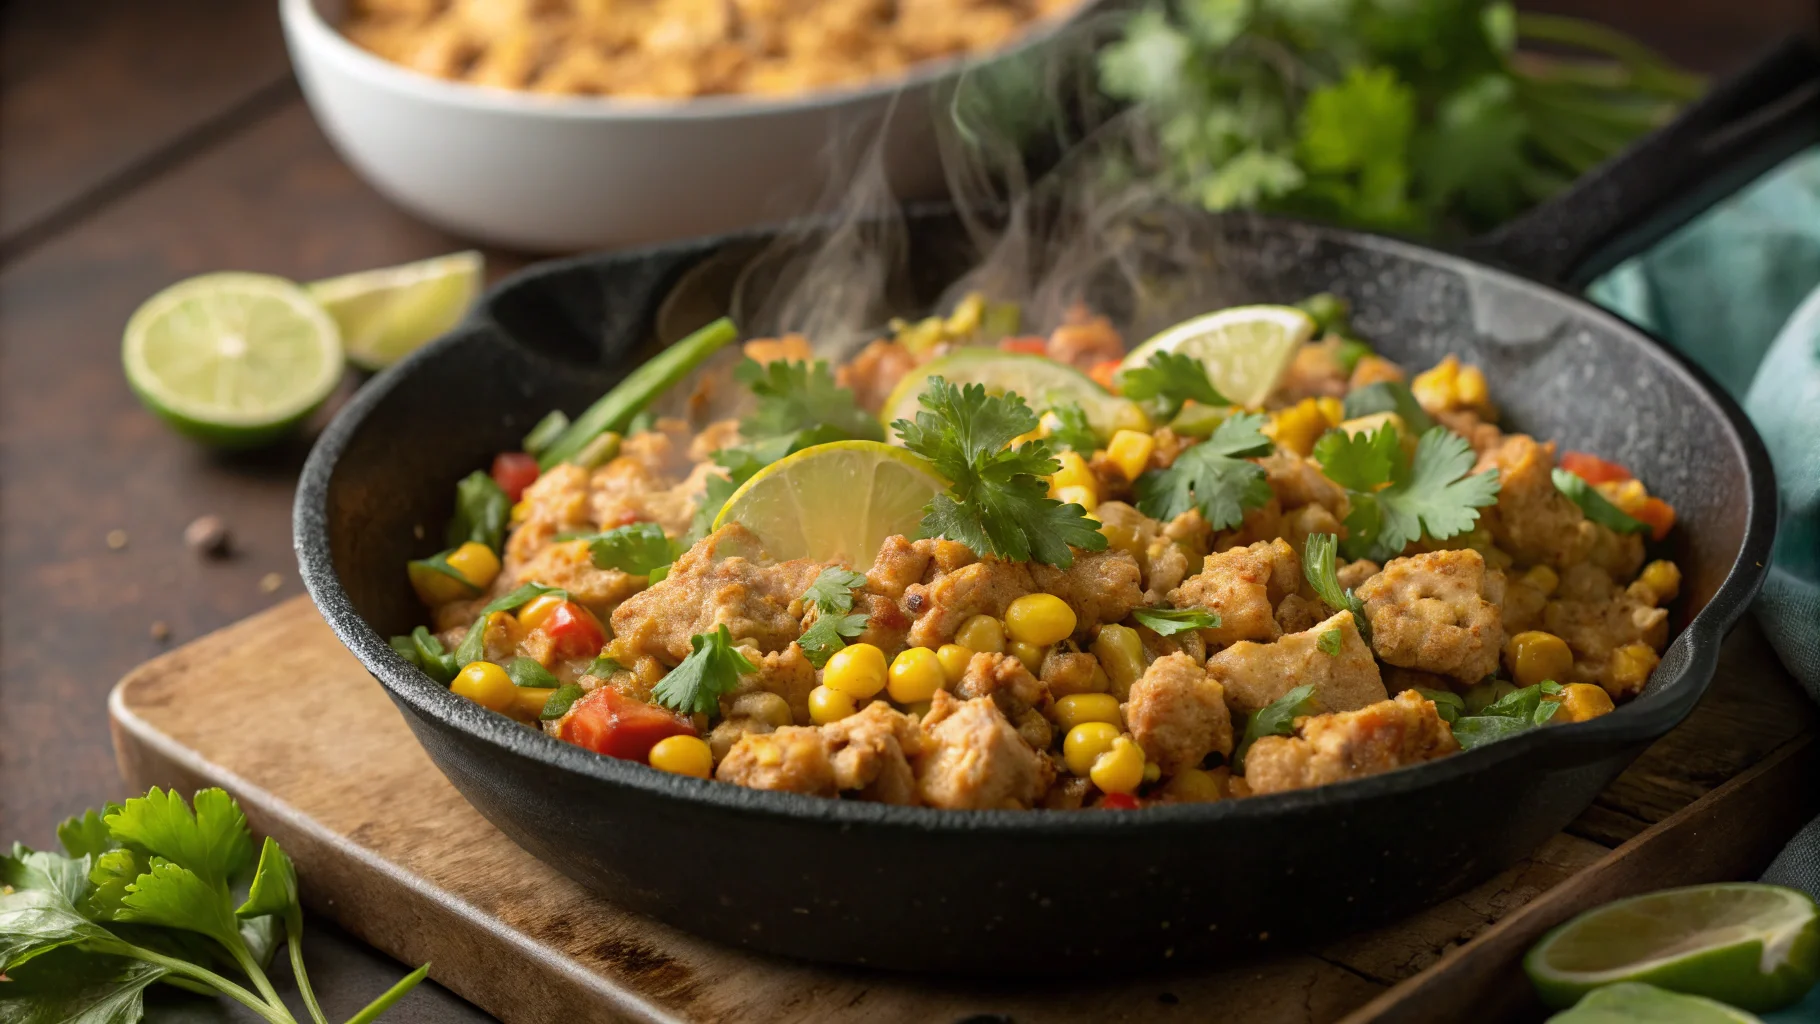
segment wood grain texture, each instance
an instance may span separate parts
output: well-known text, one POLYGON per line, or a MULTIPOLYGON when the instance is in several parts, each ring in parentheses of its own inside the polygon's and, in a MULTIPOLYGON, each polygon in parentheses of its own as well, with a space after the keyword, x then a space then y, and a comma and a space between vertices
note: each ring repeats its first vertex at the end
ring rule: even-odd
MULTIPOLYGON (((1496 938, 1518 928, 1544 927, 1595 894, 1742 872, 1802 819, 1804 804, 1769 797, 1794 764, 1788 757, 1728 785, 1740 800, 1695 802, 1615 852, 1570 834, 1557 836, 1530 858, 1483 885, 1397 925, 1302 952, 1215 969, 1129 979, 995 986, 801 965, 720 947, 617 909, 518 849, 479 816, 434 768, 382 691, 337 640, 301 597, 154 660, 122 680, 113 697, 114 736, 123 773, 134 786, 223 784, 241 799, 256 830, 277 836, 298 863, 312 908, 405 962, 433 961, 435 978, 510 1023, 568 1018, 584 1020, 813 1021, 849 1019, 862 1007, 867 1021, 956 1021, 980 1013, 1006 1014, 1019 1021, 1223 1019, 1290 1024, 1331 1021, 1405 991, 1431 999, 1458 993, 1433 981, 1457 964, 1490 976, 1498 956, 1529 941, 1496 938), (1591 881, 1621 869, 1623 879, 1591 881)), ((1787 681, 1762 675, 1730 678, 1719 690, 1743 695, 1787 681)))

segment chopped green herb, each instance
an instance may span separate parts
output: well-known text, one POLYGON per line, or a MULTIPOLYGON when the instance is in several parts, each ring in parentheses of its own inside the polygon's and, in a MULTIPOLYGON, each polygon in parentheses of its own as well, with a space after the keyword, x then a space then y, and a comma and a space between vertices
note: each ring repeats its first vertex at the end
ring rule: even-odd
POLYGON ((1416 691, 1434 704, 1440 718, 1445 722, 1452 723, 1466 713, 1466 704, 1461 696, 1451 691, 1421 689, 1416 691))
POLYGON ((1092 429, 1084 409, 1077 403, 1064 401, 1053 404, 1048 412, 1055 418, 1056 422, 1048 438, 1061 450, 1071 450, 1089 457, 1099 446, 1098 434, 1092 429))
POLYGON ((1295 718, 1321 713, 1321 705, 1314 695, 1313 684, 1304 684, 1290 690, 1274 701, 1249 715, 1240 741, 1234 752, 1232 761, 1235 769, 1242 773, 1245 756, 1256 741, 1266 736, 1286 736, 1292 734, 1295 718))
POLYGON ((566 590, 528 581, 507 594, 493 600, 481 609, 452 656, 454 668, 450 673, 450 679, 461 668, 484 658, 486 626, 488 618, 495 613, 512 611, 538 597, 548 594, 555 595, 565 600, 569 597, 566 590))
POLYGON ((642 409, 630 418, 623 432, 624 436, 630 436, 651 431, 655 428, 656 418, 654 413, 647 409, 642 409))
POLYGON ((560 681, 540 663, 532 658, 521 656, 513 659, 504 666, 508 676, 516 686, 530 688, 554 688, 560 685, 560 681))
POLYGON ((539 421, 523 439, 521 443, 524 451, 534 456, 539 454, 547 448, 569 427, 570 421, 567 415, 560 410, 552 410, 539 421))
POLYGON ((730 319, 721 318, 673 344, 635 369, 585 411, 553 442, 539 455, 540 468, 546 470, 575 456, 600 434, 609 431, 628 432, 630 421, 652 400, 738 336, 738 330, 730 319))
POLYGON ((590 664, 583 674, 602 679, 606 679, 616 672, 624 671, 624 667, 614 658, 604 655, 599 655, 590 664))
POLYGON ((922 407, 914 422, 900 419, 892 424, 908 449, 930 460, 938 473, 951 482, 951 493, 937 495, 926 508, 921 528, 928 537, 942 537, 965 545, 978 553, 1016 561, 1037 561, 1065 569, 1073 563, 1072 547, 1102 551, 1109 542, 1079 505, 1049 499, 1045 478, 1060 468, 1046 440, 1033 440, 1011 448, 1010 441, 1035 429, 1039 419, 1016 392, 990 396, 979 383, 959 387, 936 375, 918 398, 922 407))
POLYGON ((1356 627, 1368 645, 1371 639, 1371 627, 1362 602, 1350 588, 1343 588, 1337 578, 1336 558, 1337 538, 1333 533, 1314 533, 1307 536, 1303 556, 1304 576, 1321 601, 1336 611, 1343 610, 1351 613, 1356 627))
POLYGON ((1169 636, 1192 630, 1218 628, 1221 624, 1221 616, 1200 608, 1181 608, 1135 608, 1131 614, 1136 621, 1162 636, 1169 636))
POLYGON ((1343 632, 1336 627, 1323 631, 1317 638, 1317 647, 1322 653, 1332 656, 1340 655, 1343 643, 1343 632))
POLYGON ((1311 456, 1320 464, 1324 475, 1349 490, 1369 493, 1392 480, 1403 457, 1399 432, 1389 424, 1369 432, 1351 433, 1335 428, 1327 431, 1317 440, 1311 456))
POLYGON ((577 684, 563 684, 549 697, 539 715, 541 721, 557 720, 567 713, 574 702, 584 695, 585 691, 577 684))
POLYGON ((480 618, 502 611, 513 611, 539 597, 546 595, 554 595, 564 600, 568 599, 568 593, 565 589, 541 584, 533 581, 522 584, 510 592, 490 602, 481 609, 480 618))
POLYGON ((497 552, 501 549, 512 503, 503 490, 487 472, 477 470, 459 482, 456 491, 455 514, 448 525, 446 541, 452 549, 468 542, 482 543, 497 552))
POLYGON ((1211 382, 1201 361, 1191 356, 1176 352, 1158 351, 1152 355, 1146 364, 1123 372, 1118 380, 1119 390, 1125 397, 1141 401, 1154 401, 1160 412, 1159 419, 1170 419, 1190 400, 1209 406, 1222 406, 1231 404, 1211 382))
POLYGON ((1545 696, 1559 696, 1564 688, 1552 681, 1545 681, 1536 685, 1515 690, 1505 695, 1475 714, 1456 717, 1452 723, 1453 734, 1463 749, 1469 749, 1514 736, 1545 724, 1560 710, 1560 701, 1544 700, 1545 696))
POLYGON ((1468 476, 1477 458, 1466 440, 1442 427, 1432 427, 1419 439, 1413 459, 1405 461, 1394 429, 1387 426, 1362 437, 1332 430, 1317 442, 1314 455, 1326 474, 1349 489, 1352 507, 1345 521, 1349 534, 1344 546, 1349 557, 1382 561, 1399 556, 1406 546, 1425 535, 1442 540, 1471 530, 1479 517, 1478 508, 1496 503, 1500 482, 1496 469, 1468 476))
POLYGON ((654 522, 637 522, 608 531, 591 540, 590 547, 592 563, 596 568, 616 570, 637 576, 650 576, 658 570, 666 568, 682 553, 680 547, 666 535, 662 527, 654 522))
POLYGON ((450 549, 435 554, 423 559, 413 560, 407 563, 407 573, 415 580, 419 574, 427 572, 445 576, 457 581, 469 593, 477 596, 478 590, 461 572, 448 563, 447 558, 455 549, 450 549))
POLYGON ((683 714, 703 713, 711 715, 718 709, 718 698, 730 692, 738 685, 739 677, 756 671, 756 667, 734 646, 727 625, 721 624, 714 633, 691 636, 692 653, 659 681, 653 692, 653 702, 683 714))
POLYGON ((410 637, 417 650, 419 667, 434 680, 447 686, 453 679, 460 666, 436 636, 425 627, 420 625, 414 629, 410 637))
POLYGON ((1395 413, 1407 428, 1419 437, 1436 424, 1415 398, 1406 384, 1394 381, 1379 381, 1351 390, 1343 401, 1344 417, 1349 420, 1386 412, 1395 413))
POLYGON ((864 586, 867 581, 865 574, 838 567, 830 567, 822 571, 803 595, 804 601, 812 604, 819 610, 816 619, 798 640, 798 644, 815 667, 821 668, 834 653, 845 646, 845 638, 856 637, 863 632, 869 619, 867 614, 849 614, 854 601, 852 589, 864 586))
POLYGON ((1226 529, 1243 521, 1246 510, 1266 505, 1273 495, 1262 467, 1245 459, 1269 454, 1275 446, 1260 430, 1267 419, 1261 415, 1240 413, 1226 418, 1208 439, 1183 451, 1168 469, 1147 470, 1136 481, 1137 506, 1146 516, 1167 521, 1196 508, 1214 530, 1226 529))
POLYGON ((1574 473, 1557 467, 1553 471, 1553 481, 1557 489, 1579 507, 1588 520, 1620 533, 1640 533, 1650 529, 1647 524, 1629 515, 1608 500, 1592 485, 1574 473))

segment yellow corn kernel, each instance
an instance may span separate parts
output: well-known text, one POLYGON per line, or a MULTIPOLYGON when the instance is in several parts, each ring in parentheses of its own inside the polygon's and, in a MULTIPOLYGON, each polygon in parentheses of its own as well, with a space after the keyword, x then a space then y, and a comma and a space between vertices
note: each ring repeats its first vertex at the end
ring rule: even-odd
POLYGON ((1455 387, 1456 400, 1462 406, 1483 409, 1489 406, 1490 399, 1487 381, 1482 371, 1477 366, 1465 365, 1460 370, 1456 378, 1455 387))
POLYGON ((1140 747, 1130 738, 1121 736, 1113 741, 1109 750, 1096 759, 1089 771, 1089 777, 1096 787, 1107 793, 1133 794, 1143 782, 1145 763, 1144 755, 1140 747))
POLYGON ((1145 784, 1157 782, 1161 777, 1161 766, 1155 762, 1146 761, 1143 770, 1143 780, 1145 784))
POLYGON ((1522 578, 1523 582, 1534 589, 1539 591, 1545 596, 1552 595, 1555 591, 1559 584, 1559 577, 1555 570, 1545 565, 1537 565, 1526 571, 1522 578))
POLYGON ((1533 686, 1547 680, 1562 681, 1573 669, 1573 656, 1565 641, 1551 633, 1531 630, 1516 634, 1508 641, 1505 653, 1512 676, 1519 687, 1533 686))
POLYGON ((1633 515, 1640 511, 1649 498, 1647 490, 1640 480, 1632 478, 1621 481, 1610 481, 1596 485, 1596 489, 1612 503, 1628 515, 1633 515))
POLYGON ((855 713, 854 699, 846 693, 823 686, 817 686, 810 692, 807 703, 811 721, 817 725, 823 725, 840 720, 855 713))
POLYGON ((822 687, 846 694, 857 701, 872 698, 885 688, 887 680, 887 664, 882 650, 870 643, 859 643, 844 647, 833 654, 824 666, 822 687))
POLYGON ((731 704, 729 717, 750 719, 764 722, 778 728, 793 724, 793 717, 788 701, 777 694, 765 691, 754 691, 735 698, 731 704))
POLYGON ((1128 430, 1147 433, 1152 429, 1152 424, 1146 413, 1135 402, 1120 402, 1113 405, 1108 425, 1115 433, 1121 430, 1128 430))
POLYGON ((935 653, 942 668, 946 682, 951 684, 959 682, 966 670, 974 652, 961 644, 944 644, 935 653))
POLYGON ((1316 442, 1329 426, 1325 416, 1315 399, 1305 399, 1295 405, 1272 414, 1271 434, 1277 445, 1306 457, 1312 450, 1316 442))
POLYGON ((1066 732, 1085 722, 1102 722, 1117 726, 1121 724, 1119 701, 1107 693, 1078 693, 1058 698, 1050 710, 1049 717, 1060 728, 1066 732))
POLYGON ((1048 478, 1051 490, 1072 486, 1095 487, 1097 482, 1085 459, 1079 452, 1067 451, 1056 456, 1061 467, 1048 478))
POLYGON ((1656 652, 1646 644, 1638 642, 1621 646, 1612 653, 1606 679, 1602 683, 1608 694, 1615 700, 1640 693, 1660 659, 1656 652))
POLYGON ((1064 504, 1073 503, 1078 505, 1088 514, 1094 513, 1098 505, 1098 496, 1093 488, 1081 486, 1067 486, 1054 489, 1053 497, 1064 504))
POLYGON ((1145 664, 1141 639, 1133 628, 1117 625, 1105 625, 1100 628, 1092 647, 1111 684, 1111 692, 1122 700, 1128 694, 1130 686, 1143 674, 1145 664))
POLYGON ((1343 403, 1337 398, 1331 397, 1323 397, 1316 399, 1316 406, 1329 427, 1339 427, 1345 419, 1343 403))
POLYGON ((684 735, 673 735, 658 741, 649 751, 649 762, 652 767, 666 772, 706 779, 710 777, 713 766, 713 756, 709 745, 699 737, 684 735))
POLYGON ((1423 408, 1432 413, 1455 408, 1460 363, 1456 356, 1450 354, 1432 368, 1416 375, 1410 384, 1410 390, 1423 408))
POLYGON ((946 673, 936 651, 920 647, 911 647, 900 653, 891 663, 887 687, 890 698, 900 704, 908 704, 930 700, 936 691, 942 689, 947 682, 946 673))
POLYGON ((529 499, 524 499, 514 504, 511 509, 509 520, 511 524, 516 525, 522 524, 528 519, 532 507, 529 499))
POLYGON ((1052 594, 1037 593, 1022 596, 1012 601, 1006 611, 1004 619, 1006 632, 1016 641, 1041 646, 1057 643, 1073 633, 1077 623, 1076 613, 1064 600, 1052 594))
POLYGON ((1146 545, 1135 530, 1126 524, 1116 522, 1103 525, 1099 530, 1107 539, 1109 548, 1126 552, 1139 559, 1144 553, 1146 545))
POLYGON ((943 323, 943 330, 950 337, 963 337, 974 333, 980 326, 985 309, 985 298, 982 292, 973 292, 966 295, 955 307, 953 311, 943 323))
POLYGON ((1047 654, 1048 647, 1021 641, 1013 641, 1008 644, 1008 652, 1018 659, 1032 675, 1038 675, 1043 661, 1047 654))
POLYGON ((513 717, 536 723, 551 695, 555 693, 555 688, 515 687, 514 702, 509 712, 513 717))
POLYGON ((1593 684, 1576 683, 1566 685, 1559 699, 1560 709, 1552 718, 1552 722, 1574 722, 1585 721, 1613 711, 1614 705, 1610 697, 1602 687, 1593 684))
POLYGON ((1672 600, 1678 595, 1682 578, 1680 570, 1674 562, 1666 560, 1657 560, 1647 564, 1637 579, 1647 586, 1656 597, 1655 605, 1672 600))
POLYGON ((424 562, 411 562, 407 567, 409 579, 419 599, 426 605, 434 607, 454 601, 468 599, 476 596, 476 591, 465 580, 431 567, 424 562))
POLYGON ((545 594, 533 599, 519 608, 517 615, 520 623, 527 631, 538 628, 563 602, 563 598, 553 594, 545 594))
POLYGON ((1063 741, 1063 759, 1070 772, 1078 776, 1087 777, 1098 759, 1110 750, 1121 734, 1118 726, 1104 722, 1084 722, 1068 730, 1063 741))
POLYGON ((995 618, 989 615, 979 614, 968 619, 957 632, 954 639, 955 643, 974 652, 1002 653, 1005 649, 1005 635, 1003 625, 995 618))
POLYGON ((502 713, 511 709, 517 700, 517 689, 503 668, 490 662, 475 661, 462 668, 451 684, 451 691, 491 710, 502 713))
POLYGON ((488 545, 470 541, 461 545, 446 557, 446 561, 476 588, 484 589, 490 586, 500 571, 500 560, 488 545))
POLYGON ((1106 449, 1108 458, 1128 480, 1135 480, 1145 471, 1156 444, 1153 434, 1132 430, 1119 430, 1113 434, 1106 449))
POLYGON ((1179 772, 1164 785, 1163 791, 1166 795, 1180 802, 1213 802, 1224 798, 1217 776, 1198 768, 1187 768, 1179 772))

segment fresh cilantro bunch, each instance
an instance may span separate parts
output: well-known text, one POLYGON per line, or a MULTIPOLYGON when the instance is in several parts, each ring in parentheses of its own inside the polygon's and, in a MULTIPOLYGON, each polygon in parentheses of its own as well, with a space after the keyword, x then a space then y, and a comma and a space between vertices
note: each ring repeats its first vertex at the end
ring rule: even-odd
POLYGON ((1212 406, 1231 404, 1210 381, 1203 363, 1197 358, 1177 352, 1159 351, 1152 355, 1146 364, 1123 372, 1118 381, 1120 391, 1126 397, 1138 401, 1151 401, 1157 409, 1159 420, 1166 421, 1173 418, 1189 400, 1212 406))
POLYGON ((736 688, 740 676, 758 670, 734 645, 727 626, 722 623, 715 632, 691 636, 692 652, 678 666, 663 677, 653 690, 653 702, 683 714, 715 714, 719 698, 736 688))
MULTIPOLYGON (((65 821, 56 831, 63 852, 35 851, 15 842, 10 856, 0 857, 0 990, 0 1021, 130 1024, 141 1019, 143 990, 156 982, 231 997, 271 1024, 298 1024, 265 972, 280 943, 288 946, 292 972, 312 1022, 328 1024, 308 980, 300 949, 302 918, 295 867, 276 841, 268 837, 256 852, 241 808, 220 788, 196 792, 194 811, 178 794, 153 788, 146 795, 65 821)), ((408 975, 347 1021, 362 1024, 377 1018, 426 976, 428 964, 408 975)))
POLYGON ((1225 529, 1242 522, 1246 510, 1264 506, 1273 496, 1263 468, 1247 459, 1268 455, 1275 446, 1260 430, 1267 420, 1263 415, 1239 413, 1224 419, 1207 439, 1183 451, 1168 469, 1148 470, 1137 479, 1134 487, 1138 509, 1151 518, 1167 521, 1196 508, 1214 530, 1225 529))
POLYGON ((1576 19, 1518 12, 1503 0, 1180 0, 1173 4, 1155 2, 1128 19, 1121 39, 1100 54, 1099 81, 1106 94, 1132 102, 1142 135, 1131 151, 1160 150, 1161 178, 1184 198, 1210 209, 1263 208, 1373 229, 1428 235, 1461 235, 1487 230, 1549 196, 1666 120, 1703 85, 1621 34, 1576 19), (1519 41, 1552 47, 1551 55, 1519 51, 1519 41), (1590 56, 1561 56, 1562 48, 1590 56))
POLYGON ((868 582, 864 574, 839 567, 830 567, 822 571, 803 595, 803 601, 817 608, 818 616, 797 642, 816 669, 823 667, 831 656, 846 645, 846 638, 857 637, 863 632, 869 619, 869 614, 851 614, 854 599, 853 590, 868 582))
POLYGON ((1443 427, 1434 426, 1421 435, 1412 458, 1405 458, 1398 430, 1388 425, 1368 433, 1350 434, 1342 430, 1331 429, 1316 442, 1313 455, 1325 475, 1348 490, 1352 505, 1345 522, 1349 534, 1341 549, 1350 558, 1368 558, 1379 562, 1399 556, 1406 547, 1425 535, 1442 540, 1471 530, 1478 519, 1478 509, 1495 503, 1501 486, 1495 469, 1467 476, 1477 459, 1467 441, 1443 427))
POLYGON ((914 422, 900 419, 892 424, 909 450, 925 457, 950 484, 950 494, 937 495, 926 508, 921 527, 926 536, 948 538, 981 553, 1016 561, 1037 561, 1062 568, 1073 565, 1072 547, 1103 551, 1108 541, 1079 505, 1050 499, 1045 478, 1060 468, 1046 440, 1034 440, 1012 447, 1012 440, 1037 428, 1038 418, 1018 394, 990 395, 979 383, 959 387, 936 375, 918 399, 922 407, 914 422))

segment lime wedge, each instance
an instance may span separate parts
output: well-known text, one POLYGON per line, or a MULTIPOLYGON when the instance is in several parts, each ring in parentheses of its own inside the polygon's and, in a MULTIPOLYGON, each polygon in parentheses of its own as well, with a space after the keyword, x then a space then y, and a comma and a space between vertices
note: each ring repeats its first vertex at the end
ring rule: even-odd
POLYGON ((1683 993, 1704 996, 1753 1011, 1777 1009, 1801 997, 1820 975, 1820 910, 1808 896, 1793 889, 1753 883, 1720 883, 1660 891, 1620 900, 1584 913, 1549 933, 1527 955, 1524 966, 1543 1001, 1553 1008, 1565 1008, 1593 989, 1620 982, 1642 982, 1683 993))
POLYGON ((147 407, 185 434, 222 447, 252 447, 278 438, 303 420, 333 392, 343 374, 343 355, 336 323, 298 286, 279 277, 242 273, 218 273, 191 278, 159 292, 134 312, 125 329, 122 358, 127 381, 147 407))
POLYGON ((1594 991, 1569 1010, 1548 1018, 1548 1024, 1762 1024, 1761 1019, 1752 1014, 1709 999, 1671 992, 1651 985, 1634 983, 1620 983, 1594 991))
POLYGON ((779 559, 807 558, 819 561, 840 561, 857 566, 869 565, 885 538, 897 534, 916 535, 925 506, 948 486, 926 461, 902 449, 881 442, 853 440, 812 446, 778 461, 758 472, 729 498, 713 525, 717 528, 734 521, 753 531, 771 557, 779 559))
POLYGON ((480 252, 467 251, 397 266, 353 273, 308 284, 304 289, 337 320, 348 359, 362 369, 377 370, 386 367, 458 324, 480 290, 485 262, 480 252))
POLYGON ((1079 403, 1095 431, 1108 438, 1115 429, 1143 422, 1134 402, 1110 394, 1091 378, 1075 369, 1041 356, 1006 352, 986 347, 964 348, 922 364, 901 380, 884 404, 879 417, 888 426, 897 419, 913 420, 919 408, 918 399, 932 377, 940 376, 957 385, 978 383, 993 393, 1017 392, 1038 413, 1060 401, 1079 403))
POLYGON ((1179 352, 1201 360, 1213 385, 1233 403, 1249 408, 1260 408, 1302 345, 1311 339, 1316 329, 1315 321, 1304 311, 1288 306, 1257 305, 1231 308, 1199 316, 1169 328, 1131 351, 1121 365, 1121 372, 1145 364, 1158 351, 1179 352))

